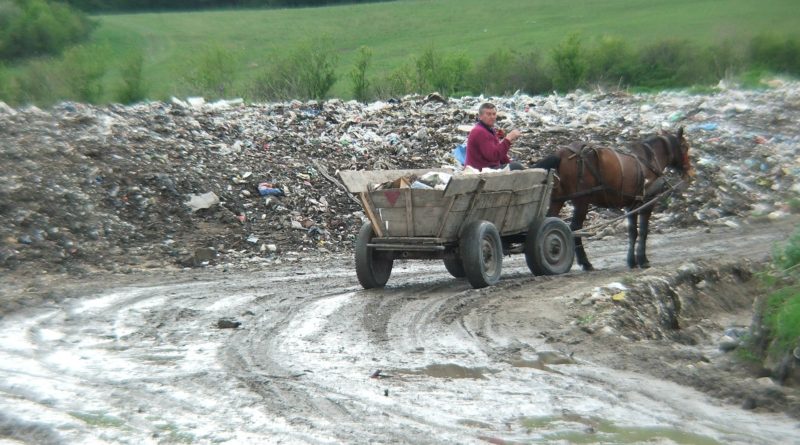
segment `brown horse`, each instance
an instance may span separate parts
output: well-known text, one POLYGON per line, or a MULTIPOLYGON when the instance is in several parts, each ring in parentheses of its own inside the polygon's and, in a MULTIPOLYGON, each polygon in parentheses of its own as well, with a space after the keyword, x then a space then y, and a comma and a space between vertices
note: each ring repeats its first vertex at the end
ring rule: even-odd
MULTIPOLYGON (((686 180, 695 175, 689 159, 689 146, 681 126, 676 135, 663 133, 631 146, 628 153, 605 147, 600 147, 585 143, 575 143, 561 148, 554 154, 536 163, 533 167, 557 169, 559 179, 552 193, 549 216, 557 216, 566 201, 572 201, 574 211, 570 227, 574 231, 580 230, 584 224, 590 204, 604 208, 624 208, 629 211, 641 206, 666 189, 668 185, 663 175, 666 169, 670 168, 681 172, 686 180)), ((629 247, 627 257, 628 266, 645 268, 650 266, 646 254, 646 243, 649 221, 655 202, 629 215, 628 220, 629 247), (636 247, 637 235, 639 243, 636 247)), ((584 270, 594 270, 587 257, 580 237, 575 237, 575 250, 578 262, 584 270)))

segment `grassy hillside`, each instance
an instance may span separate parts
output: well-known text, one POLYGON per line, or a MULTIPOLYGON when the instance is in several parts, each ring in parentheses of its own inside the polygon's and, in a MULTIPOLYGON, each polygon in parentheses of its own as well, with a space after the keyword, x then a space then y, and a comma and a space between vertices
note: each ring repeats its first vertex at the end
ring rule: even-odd
MULTIPOLYGON (((362 44, 371 47, 374 54, 371 74, 375 75, 392 70, 429 45, 443 51, 461 51, 477 59, 501 48, 520 50, 551 48, 571 32, 580 32, 585 40, 594 36, 611 35, 622 37, 636 44, 645 44, 669 38, 685 38, 702 42, 720 41, 728 38, 743 39, 765 30, 790 33, 796 32, 800 17, 795 0, 661 0, 504 0, 500 3, 480 0, 413 0, 389 3, 280 10, 217 11, 209 12, 112 15, 98 17, 101 24, 95 39, 110 41, 117 55, 136 45, 143 45, 146 50, 145 71, 152 94, 163 96, 175 91, 180 77, 193 61, 192 57, 209 45, 222 45, 238 56, 239 79, 242 85, 251 80, 278 54, 305 39, 320 35, 330 36, 340 55, 339 71, 343 73, 352 66, 356 51, 362 44)), ((347 84, 341 79, 333 88, 333 95, 347 95, 347 84)))
MULTIPOLYGON (((797 25, 800 21, 796 0, 577 0, 505 0, 498 2, 471 0, 400 0, 396 2, 314 8, 271 10, 233 10, 194 12, 105 15, 94 17, 100 23, 88 53, 106 66, 104 97, 109 99, 122 80, 129 55, 143 49, 143 70, 147 98, 160 99, 175 95, 205 94, 187 85, 186 75, 198 66, 198 57, 224 47, 227 57, 220 59, 227 69, 222 75, 233 78, 233 84, 221 95, 247 97, 256 78, 283 56, 311 38, 323 36, 331 41, 339 59, 337 71, 339 79, 330 92, 332 96, 351 97, 347 74, 352 67, 359 47, 366 45, 372 49, 372 61, 367 74, 372 79, 383 78, 427 49, 433 48, 440 53, 463 54, 474 63, 503 50, 527 52, 538 48, 544 55, 571 34, 578 32, 583 42, 591 42, 603 36, 619 37, 634 48, 671 39, 686 39, 704 45, 730 40, 745 44, 753 35, 767 31, 785 35, 798 36, 797 25)), ((48 71, 47 62, 35 62, 32 69, 21 71, 22 83, 34 83, 32 89, 47 90, 64 77, 57 67, 48 71)), ((79 73, 86 59, 75 56, 72 70, 90 78, 91 73, 79 73)))

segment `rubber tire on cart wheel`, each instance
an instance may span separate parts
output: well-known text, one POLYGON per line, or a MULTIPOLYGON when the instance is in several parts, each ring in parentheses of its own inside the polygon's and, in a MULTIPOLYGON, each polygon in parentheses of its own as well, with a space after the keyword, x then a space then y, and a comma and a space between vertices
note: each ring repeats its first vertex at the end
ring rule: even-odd
POLYGON ((549 217, 540 222, 535 222, 530 225, 529 231, 525 242, 524 251, 527 265, 534 275, 557 275, 566 273, 571 269, 574 259, 574 238, 569 226, 560 219, 555 217, 549 217))
POLYGON ((473 288, 481 288, 496 284, 500 280, 503 253, 501 239, 495 226, 487 221, 475 221, 466 226, 462 234, 460 241, 461 258, 466 277, 473 288))
POLYGON ((458 278, 462 278, 466 275, 463 264, 461 259, 457 257, 445 257, 443 261, 446 269, 453 277, 458 278))
POLYGON ((374 231, 370 222, 366 222, 362 226, 356 239, 355 252, 356 271, 359 282, 365 289, 378 288, 384 287, 391 274, 393 263, 393 252, 377 251, 367 245, 371 241, 374 236, 374 231))

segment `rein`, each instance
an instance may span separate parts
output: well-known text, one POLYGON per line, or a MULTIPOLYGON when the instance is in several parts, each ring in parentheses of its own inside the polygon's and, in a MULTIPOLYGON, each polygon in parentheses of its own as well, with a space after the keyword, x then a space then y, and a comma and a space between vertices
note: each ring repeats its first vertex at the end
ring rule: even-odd
POLYGON ((653 198, 632 210, 628 211, 622 215, 605 222, 589 228, 586 228, 573 232, 573 236, 584 237, 590 237, 595 235, 597 231, 631 215, 635 214, 650 205, 651 205, 663 196, 667 194, 672 194, 677 186, 681 185, 684 181, 682 179, 674 185, 667 182, 667 189, 657 194, 653 198))

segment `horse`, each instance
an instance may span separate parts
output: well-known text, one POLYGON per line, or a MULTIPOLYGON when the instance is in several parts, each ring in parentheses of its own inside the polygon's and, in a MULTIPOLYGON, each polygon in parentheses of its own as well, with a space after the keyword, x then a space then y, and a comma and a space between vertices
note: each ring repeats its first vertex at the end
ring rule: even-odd
MULTIPOLYGON (((663 175, 668 168, 681 172, 684 180, 689 181, 695 174, 689 158, 690 147, 682 126, 675 135, 663 132, 630 146, 629 153, 584 142, 576 142, 560 148, 553 154, 536 163, 532 167, 556 169, 558 181, 553 188, 548 216, 557 216, 567 200, 575 206, 570 226, 573 232, 581 229, 585 221, 590 204, 603 208, 627 209, 629 247, 627 254, 627 265, 631 268, 646 268, 650 266, 646 254, 646 243, 649 227, 649 220, 655 205, 655 197, 670 187, 663 175)), ((594 270, 585 253, 581 237, 575 236, 575 251, 578 264, 585 270, 594 270)))

